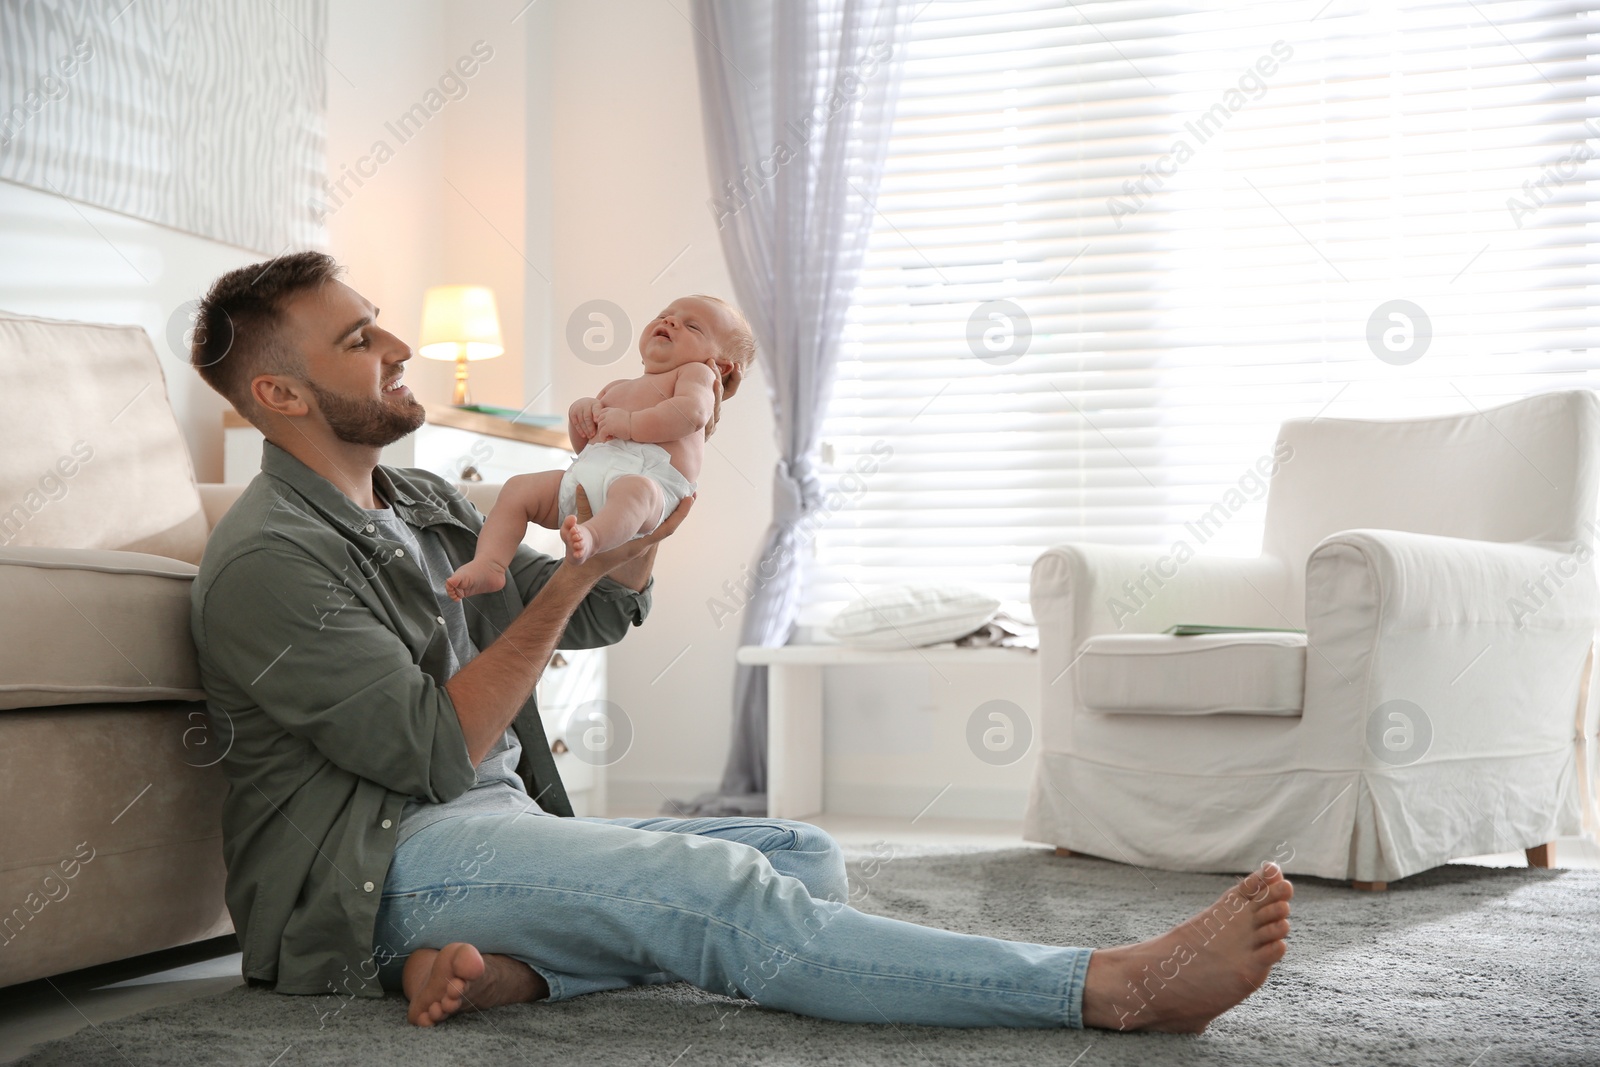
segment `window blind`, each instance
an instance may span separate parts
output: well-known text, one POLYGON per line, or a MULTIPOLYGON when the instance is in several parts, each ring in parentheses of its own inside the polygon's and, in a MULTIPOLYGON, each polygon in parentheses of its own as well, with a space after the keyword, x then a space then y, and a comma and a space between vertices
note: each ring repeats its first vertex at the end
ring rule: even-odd
POLYGON ((1596 184, 1595 8, 1587 4, 1485 0, 1213 4, 932 0, 915 18, 867 260, 849 319, 823 437, 828 498, 807 564, 802 625, 815 625, 872 587, 905 582, 958 582, 1025 603, 1030 565, 1044 548, 1071 540, 1169 546, 1188 523, 1242 485, 1248 501, 1200 551, 1250 555, 1259 549, 1265 495, 1250 476, 1289 416, 1389 417, 1481 409, 1542 390, 1595 384, 1596 184))

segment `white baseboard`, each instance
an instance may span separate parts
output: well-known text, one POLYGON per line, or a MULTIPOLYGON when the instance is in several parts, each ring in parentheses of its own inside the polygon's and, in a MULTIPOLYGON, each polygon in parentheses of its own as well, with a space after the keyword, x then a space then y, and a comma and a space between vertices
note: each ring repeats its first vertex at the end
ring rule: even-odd
MULTIPOLYGON (((826 809, 833 814, 913 819, 923 817, 1007 820, 1021 822, 1027 798, 1026 786, 1003 788, 952 785, 946 790, 940 785, 923 786, 827 783, 824 792, 826 809)), ((607 814, 612 817, 640 817, 662 814, 668 798, 681 802, 715 789, 717 782, 702 780, 628 780, 611 776, 607 784, 607 814)))
POLYGON ((1006 788, 967 786, 953 783, 947 789, 940 785, 923 786, 827 783, 824 790, 824 803, 829 813, 913 819, 921 817, 1004 820, 1021 822, 1026 806, 1027 790, 1025 786, 1006 788))

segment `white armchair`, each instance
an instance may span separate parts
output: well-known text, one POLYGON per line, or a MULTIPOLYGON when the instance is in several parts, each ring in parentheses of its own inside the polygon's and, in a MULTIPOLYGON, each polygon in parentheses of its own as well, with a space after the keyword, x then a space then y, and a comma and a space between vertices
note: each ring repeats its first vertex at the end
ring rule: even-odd
POLYGON ((1590 786, 1597 713, 1587 685, 1600 602, 1594 571, 1600 396, 1583 390, 1544 394, 1478 413, 1406 421, 1290 420, 1280 429, 1259 558, 1192 557, 1195 537, 1167 552, 1077 543, 1048 550, 1033 567, 1031 598, 1040 631, 1042 751, 1030 795, 1023 836, 1073 851, 1166 870, 1240 871, 1274 858, 1287 872, 1350 880, 1367 889, 1466 855, 1528 848, 1531 862, 1546 861, 1553 838, 1594 829, 1590 786), (1160 632, 1177 623, 1305 629, 1299 633, 1170 636, 1160 632))

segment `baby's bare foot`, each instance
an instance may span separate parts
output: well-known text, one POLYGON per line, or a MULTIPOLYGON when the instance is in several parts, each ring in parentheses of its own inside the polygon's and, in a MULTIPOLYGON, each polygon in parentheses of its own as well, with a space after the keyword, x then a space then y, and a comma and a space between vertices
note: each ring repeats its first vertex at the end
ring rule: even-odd
POLYGON ((574 517, 569 516, 563 524, 561 535, 568 548, 568 554, 574 564, 582 564, 595 554, 597 540, 592 530, 585 524, 578 524, 574 517))
POLYGON ((505 586, 505 569, 488 562, 474 560, 459 568, 445 581, 445 588, 452 599, 459 601, 467 597, 500 590, 505 586))
POLYGON ((472 945, 456 941, 438 950, 420 948, 411 954, 404 967, 402 984, 410 1000, 408 1020, 417 1026, 434 1026, 455 1013, 476 1011, 505 1004, 526 1002, 546 998, 550 992, 543 978, 521 961, 495 954, 485 957, 472 945))
POLYGON ((1272 966, 1285 956, 1293 888, 1276 864, 1267 863, 1220 897, 1214 905, 1156 938, 1135 945, 1095 950, 1090 959, 1083 1001, 1083 1025, 1108 1029, 1200 1033, 1215 1018, 1244 1000, 1266 982, 1272 966))

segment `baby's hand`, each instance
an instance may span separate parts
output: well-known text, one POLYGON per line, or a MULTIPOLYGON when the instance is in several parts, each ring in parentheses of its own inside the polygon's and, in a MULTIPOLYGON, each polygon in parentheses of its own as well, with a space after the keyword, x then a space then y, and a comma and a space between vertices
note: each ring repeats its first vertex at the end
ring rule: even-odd
MULTIPOLYGON (((581 436, 585 442, 595 437, 597 432, 595 413, 597 402, 590 398, 584 398, 575 402, 569 409, 569 419, 573 433, 581 436)), ((573 442, 577 445, 581 446, 579 442, 573 442)))
POLYGON ((453 600, 460 601, 467 597, 502 589, 505 584, 505 571, 491 562, 475 559, 456 570, 445 582, 447 592, 453 600))
POLYGON ((614 407, 601 407, 597 416, 597 423, 600 435, 604 438, 623 440, 631 440, 631 411, 614 407))

